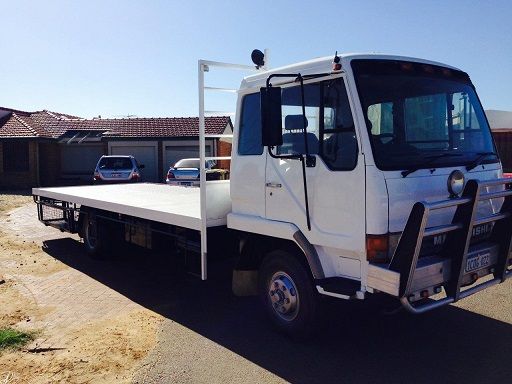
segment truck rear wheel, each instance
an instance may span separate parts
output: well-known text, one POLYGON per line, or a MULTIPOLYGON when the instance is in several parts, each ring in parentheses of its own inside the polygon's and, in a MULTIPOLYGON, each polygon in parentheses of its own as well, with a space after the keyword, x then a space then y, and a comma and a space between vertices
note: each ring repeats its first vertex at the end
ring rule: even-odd
POLYGON ((83 229, 82 231, 84 243, 85 248, 88 255, 94 258, 100 258, 102 255, 103 246, 102 245, 102 237, 100 233, 98 221, 94 214, 89 213, 85 217, 83 223, 83 229))
POLYGON ((279 250, 270 252, 264 259, 260 268, 259 279, 259 294, 267 313, 274 324, 281 330, 291 335, 305 336, 313 330, 318 308, 318 299, 309 270, 296 258, 287 252, 279 250))

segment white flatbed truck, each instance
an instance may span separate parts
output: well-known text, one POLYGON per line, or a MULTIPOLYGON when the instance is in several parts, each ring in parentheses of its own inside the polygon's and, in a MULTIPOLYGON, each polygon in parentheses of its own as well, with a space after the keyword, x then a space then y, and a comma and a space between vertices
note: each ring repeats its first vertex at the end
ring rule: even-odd
MULTIPOLYGON (((233 291, 240 295, 258 293, 272 321, 287 333, 302 332, 314 323, 319 296, 325 295, 342 299, 364 299, 370 294, 383 293, 396 297, 409 312, 420 313, 452 303, 511 277, 512 195, 510 180, 505 178, 483 109, 468 75, 457 68, 426 60, 396 56, 352 54, 323 58, 271 70, 265 67, 263 54, 255 52, 256 73, 244 78, 238 90, 205 86, 204 75, 214 68, 250 71, 255 67, 199 60, 200 188, 141 183, 32 189, 42 223, 79 234, 92 255, 116 237, 151 248, 153 234, 169 235, 177 244, 199 255, 202 280, 206 278, 211 230, 236 236, 238 262, 233 273, 233 291), (236 92, 238 98, 232 138, 231 181, 206 181, 204 161, 226 159, 205 156, 205 119, 204 93, 209 91, 236 92)), ((227 240, 224 250, 229 254, 233 248, 227 240)))

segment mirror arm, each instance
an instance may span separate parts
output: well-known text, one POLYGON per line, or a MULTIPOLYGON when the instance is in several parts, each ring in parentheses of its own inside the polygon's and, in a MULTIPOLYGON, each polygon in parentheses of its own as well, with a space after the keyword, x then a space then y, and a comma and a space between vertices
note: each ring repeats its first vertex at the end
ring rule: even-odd
POLYGON ((301 101, 302 105, 303 123, 303 129, 304 141, 306 156, 306 167, 315 167, 316 163, 316 157, 310 154, 308 144, 306 119, 305 102, 304 84, 303 82, 304 80, 302 75, 298 74, 297 78, 300 82, 301 90, 301 101))
POLYGON ((305 202, 306 218, 308 230, 311 231, 310 213, 309 210, 308 191, 306 173, 306 163, 305 159, 302 155, 301 157, 301 161, 303 178, 303 182, 305 202))
POLYGON ((311 231, 311 227, 309 207, 308 190, 307 184, 306 167, 314 167, 316 164, 316 157, 309 154, 307 135, 304 87, 303 78, 301 74, 273 74, 268 77, 266 83, 267 88, 273 86, 270 82, 271 79, 277 77, 296 77, 296 81, 300 81, 301 93, 301 99, 303 119, 303 131, 305 147, 305 155, 299 154, 283 155, 285 156, 275 155, 272 151, 273 147, 269 146, 267 147, 269 155, 273 158, 280 159, 292 159, 301 161, 302 170, 305 205, 307 226, 309 231, 311 231))
POLYGON ((314 166, 311 160, 311 156, 309 152, 308 144, 307 129, 307 124, 305 106, 305 95, 303 78, 299 72, 298 77, 299 82, 300 80, 301 93, 301 97, 303 120, 303 132, 306 156, 301 156, 301 161, 303 178, 303 182, 305 198, 305 205, 307 225, 309 231, 311 231, 311 227, 309 210, 308 191, 306 173, 306 166, 310 167, 314 166))
POLYGON ((309 152, 307 136, 307 125, 306 120, 305 101, 304 88, 303 77, 299 74, 297 78, 300 81, 301 95, 302 112, 303 116, 303 129, 304 141, 306 156, 309 157, 309 152))
MULTIPOLYGON (((272 158, 279 159, 285 159, 300 160, 302 169, 303 183, 305 202, 306 218, 308 230, 311 230, 310 214, 309 209, 308 189, 307 184, 306 170, 307 162, 308 161, 307 157, 301 154, 281 155, 275 155, 272 151, 273 147, 269 146, 267 148, 269 154, 272 158)), ((312 156, 315 160, 316 160, 316 157, 312 156)))
POLYGON ((267 87, 271 87, 272 85, 269 81, 273 78, 284 78, 297 77, 295 78, 301 77, 301 75, 296 73, 287 73, 289 74, 283 73, 275 73, 277 74, 272 74, 269 76, 268 77, 266 81, 266 85, 267 87))
POLYGON ((271 157, 275 159, 284 159, 301 160, 303 156, 304 155, 299 154, 279 155, 277 155, 272 152, 273 146, 267 146, 268 152, 271 157))

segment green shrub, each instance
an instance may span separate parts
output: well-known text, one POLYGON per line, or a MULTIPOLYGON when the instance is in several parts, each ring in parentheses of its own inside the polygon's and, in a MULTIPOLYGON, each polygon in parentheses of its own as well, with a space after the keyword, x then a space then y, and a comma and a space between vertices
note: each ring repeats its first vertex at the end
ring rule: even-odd
POLYGON ((9 348, 18 348, 24 345, 33 340, 33 335, 30 333, 20 331, 10 328, 4 328, 0 330, 0 351, 9 348))

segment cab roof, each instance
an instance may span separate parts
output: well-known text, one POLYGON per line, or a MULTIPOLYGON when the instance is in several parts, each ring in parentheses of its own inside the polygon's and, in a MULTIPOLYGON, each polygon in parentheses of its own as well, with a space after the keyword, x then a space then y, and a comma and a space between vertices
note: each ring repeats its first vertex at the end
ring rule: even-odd
MULTIPOLYGON (((262 71, 244 78, 240 87, 241 90, 257 87, 261 87, 265 85, 267 79, 271 74, 284 73, 300 73, 304 75, 319 73, 328 73, 332 71, 333 55, 331 55, 289 65, 272 69, 267 71, 262 71)), ((440 66, 460 71, 460 69, 446 64, 434 61, 418 58, 403 56, 366 53, 348 53, 344 54, 339 54, 341 66, 351 72, 350 63, 353 59, 382 60, 396 60, 416 62, 421 63, 440 66)))

